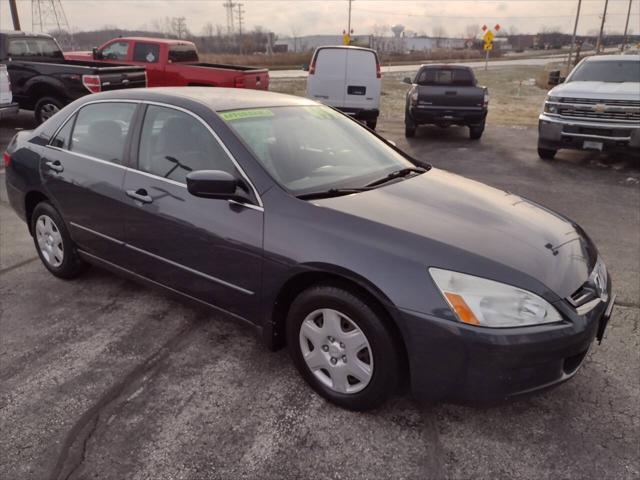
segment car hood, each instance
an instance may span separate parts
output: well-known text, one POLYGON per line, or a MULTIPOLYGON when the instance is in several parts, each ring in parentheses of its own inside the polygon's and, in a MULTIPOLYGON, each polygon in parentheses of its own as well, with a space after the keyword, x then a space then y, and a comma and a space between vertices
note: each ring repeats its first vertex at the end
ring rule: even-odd
POLYGON ((523 278, 530 278, 562 299, 571 295, 586 281, 597 257, 597 250, 581 228, 564 217, 522 197, 435 168, 421 175, 363 193, 314 201, 316 205, 375 223, 381 227, 380 237, 392 238, 412 246, 411 256, 427 266, 438 266, 490 278, 525 288, 523 278), (385 235, 389 227, 401 232, 405 236, 385 235))
POLYGON ((557 86, 548 93, 553 96, 595 99, 628 100, 637 100, 640 82, 625 82, 621 83, 588 81, 572 81, 557 86))

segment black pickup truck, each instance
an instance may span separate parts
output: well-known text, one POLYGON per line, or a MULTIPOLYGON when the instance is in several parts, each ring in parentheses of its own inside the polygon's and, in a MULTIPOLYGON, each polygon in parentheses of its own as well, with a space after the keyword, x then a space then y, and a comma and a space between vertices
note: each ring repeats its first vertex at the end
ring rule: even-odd
POLYGON ((468 126, 471 139, 479 139, 484 131, 489 99, 487 87, 477 86, 477 82, 472 69, 466 66, 433 64, 422 66, 413 81, 407 77, 404 82, 413 85, 407 93, 405 115, 405 136, 413 137, 418 126, 424 124, 432 124, 442 127, 453 125, 468 126))
POLYGON ((46 120, 67 104, 87 94, 110 90, 125 88, 146 87, 147 83, 145 68, 140 66, 112 65, 89 61, 75 61, 65 60, 63 53, 56 41, 49 35, 38 33, 28 33, 17 31, 0 31, 0 63, 6 64, 12 87, 14 101, 18 102, 20 108, 34 111, 38 124, 46 120))

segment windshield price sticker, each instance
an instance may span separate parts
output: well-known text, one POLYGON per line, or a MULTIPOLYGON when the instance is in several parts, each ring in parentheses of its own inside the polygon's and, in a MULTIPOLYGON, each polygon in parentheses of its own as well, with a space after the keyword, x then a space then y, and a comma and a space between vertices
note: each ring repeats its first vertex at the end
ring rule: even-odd
POLYGON ((250 109, 246 110, 242 110, 222 112, 221 111, 220 115, 224 120, 228 121, 232 121, 245 119, 250 118, 273 117, 274 113, 270 110, 266 109, 250 109))

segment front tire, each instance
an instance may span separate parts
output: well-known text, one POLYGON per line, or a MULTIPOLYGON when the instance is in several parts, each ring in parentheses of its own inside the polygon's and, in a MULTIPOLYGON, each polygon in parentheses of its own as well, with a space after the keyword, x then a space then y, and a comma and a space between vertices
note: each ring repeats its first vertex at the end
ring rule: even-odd
POLYGON ((44 122, 50 118, 56 113, 64 107, 64 103, 59 99, 55 97, 44 97, 36 102, 34 109, 34 115, 37 123, 40 124, 44 122))
POLYGON ((417 126, 414 121, 407 117, 405 117, 405 137, 410 138, 416 137, 415 136, 417 126))
POLYGON ((363 299, 347 290, 329 285, 320 285, 307 290, 297 297, 291 306, 287 319, 287 338, 290 354, 295 365, 307 383, 319 394, 333 403, 347 409, 359 411, 372 409, 381 405, 395 392, 399 384, 400 357, 393 333, 388 329, 380 314, 370 307, 363 299))
POLYGON ((41 202, 35 208, 31 217, 31 230, 37 252, 43 264, 54 276, 64 279, 71 279, 76 277, 85 269, 86 265, 79 257, 74 244, 61 217, 55 208, 49 202, 41 202))
POLYGON ((553 160, 558 150, 554 149, 549 149, 538 147, 538 154, 541 159, 546 160, 553 160))

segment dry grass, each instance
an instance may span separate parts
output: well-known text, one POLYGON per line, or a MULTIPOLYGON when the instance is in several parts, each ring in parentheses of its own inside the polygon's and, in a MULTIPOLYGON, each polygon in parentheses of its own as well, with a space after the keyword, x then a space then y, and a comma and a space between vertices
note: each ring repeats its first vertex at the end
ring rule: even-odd
MULTIPOLYGON (((490 94, 490 104, 488 122, 493 125, 524 126, 537 126, 537 119, 547 91, 536 86, 535 80, 545 68, 541 67, 524 66, 493 69, 487 70, 475 70, 480 84, 488 87, 490 94)), ((380 120, 384 122, 402 122, 404 118, 405 95, 409 87, 401 81, 408 73, 383 74, 380 120)), ((282 79, 273 78, 270 82, 270 90, 278 92, 304 96, 306 87, 306 78, 282 79)))

